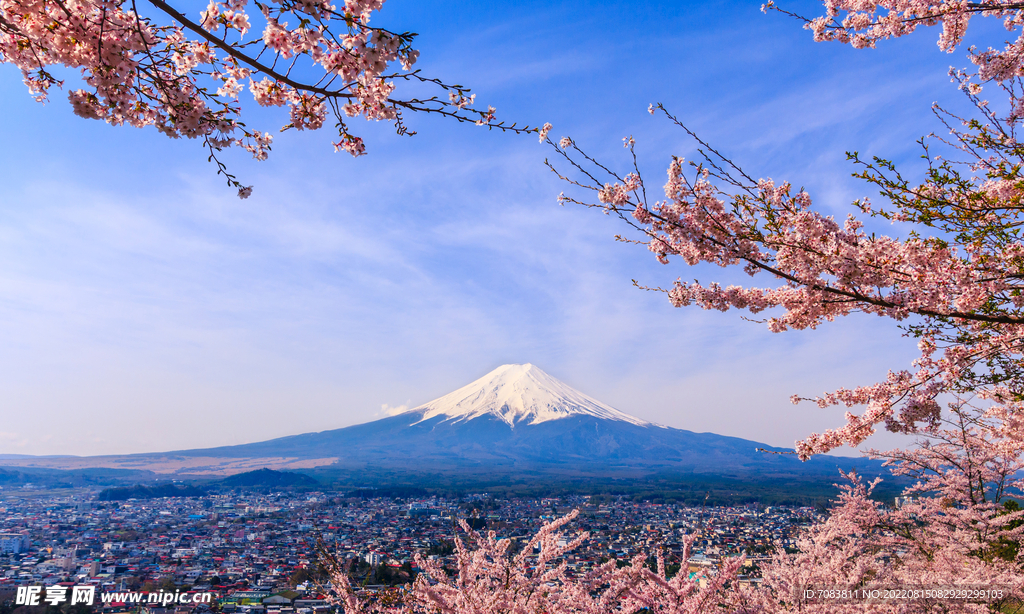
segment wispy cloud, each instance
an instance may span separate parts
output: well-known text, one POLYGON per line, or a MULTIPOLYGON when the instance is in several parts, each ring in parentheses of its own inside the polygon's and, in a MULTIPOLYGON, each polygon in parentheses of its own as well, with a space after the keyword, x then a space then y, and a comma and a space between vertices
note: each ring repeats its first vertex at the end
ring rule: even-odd
POLYGON ((391 406, 385 403, 381 405, 381 409, 380 414, 386 417, 400 414, 406 412, 409 408, 408 404, 404 404, 397 406, 391 406))

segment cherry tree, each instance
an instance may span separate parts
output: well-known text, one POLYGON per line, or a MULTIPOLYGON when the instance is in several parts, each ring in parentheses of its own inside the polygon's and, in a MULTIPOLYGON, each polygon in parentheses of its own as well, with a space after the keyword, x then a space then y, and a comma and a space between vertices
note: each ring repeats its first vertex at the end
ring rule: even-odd
MULTIPOLYGON (((649 110, 663 115, 696 140, 703 158, 692 163, 672 158, 662 200, 650 199, 633 154, 633 168, 621 174, 589 157, 570 137, 550 142, 563 162, 548 165, 578 190, 559 200, 599 208, 642 232, 642 242, 662 264, 676 258, 689 265, 704 263, 737 268, 770 284, 746 286, 677 281, 665 291, 674 305, 770 314, 765 321, 772 332, 812 328, 857 311, 897 320, 919 341, 920 356, 910 368, 892 371, 883 382, 838 390, 813 399, 819 406, 864 406, 862 414, 847 413, 847 425, 797 442, 801 458, 846 444, 857 446, 881 424, 893 431, 909 433, 940 420, 940 395, 966 393, 1003 407, 1009 415, 1017 415, 1024 392, 1021 352, 1024 339, 1024 246, 1020 239, 1024 146, 1016 142, 1024 105, 1024 56, 1021 38, 1000 50, 970 51, 977 71, 954 70, 951 75, 978 110, 977 117, 964 118, 935 107, 936 114, 950 135, 921 140, 928 160, 923 182, 905 178, 891 161, 848 154, 860 177, 878 188, 886 203, 858 199, 842 222, 815 210, 811 195, 787 182, 753 177, 701 139, 659 104, 649 110), (905 239, 866 232, 864 219, 893 221, 907 229, 905 239), (1001 111, 980 96, 985 87, 1006 95, 1001 111), (935 149, 956 152, 966 163, 935 155, 935 149)), ((1014 2, 826 2, 827 16, 804 21, 817 38, 869 47, 884 38, 909 34, 922 24, 941 23, 940 47, 951 51, 961 40, 971 15, 1000 16, 1010 30, 1024 28, 1024 9, 1014 2)), ((1006 437, 1024 441, 1024 431, 1008 429, 1006 437)), ((624 142, 631 151, 636 145, 630 137, 624 142)))
POLYGON ((356 156, 365 154, 365 144, 349 123, 357 118, 391 123, 399 134, 414 135, 404 119, 407 113, 427 113, 510 132, 534 132, 538 130, 497 121, 494 107, 478 108, 468 88, 425 75, 413 68, 419 54, 413 47, 415 34, 371 25, 371 19, 385 0, 345 0, 336 5, 326 0, 211 0, 204 10, 192 13, 163 0, 0 0, 0 62, 17 65, 31 94, 41 102, 64 83, 61 74, 79 72, 82 80, 66 93, 76 115, 117 125, 152 126, 171 138, 201 139, 217 169, 244 199, 252 189, 239 183, 217 156, 227 147, 242 147, 258 160, 265 160, 272 146, 273 135, 244 124, 241 96, 251 96, 258 105, 287 109, 283 129, 316 130, 333 121, 338 135, 333 147, 356 156), (395 90, 402 81, 417 84, 418 95, 401 97, 395 90))
POLYGON ((1024 527, 1021 511, 1006 497, 1020 493, 1022 461, 1016 446, 1003 444, 1001 416, 963 401, 953 402, 939 424, 923 428, 921 445, 913 449, 871 453, 886 460, 896 474, 912 480, 897 509, 869 498, 876 481, 865 485, 857 475, 848 475, 835 506, 824 521, 814 525, 797 539, 797 553, 778 552, 763 570, 764 584, 756 595, 761 607, 770 612, 969 612, 1014 611, 1011 607, 1020 603, 1024 581, 1018 547, 1024 527), (910 593, 887 593, 896 588, 910 593))
MULTIPOLYGON (((821 433, 812 433, 795 445, 800 458, 863 442, 880 426, 920 438, 917 447, 869 454, 887 460, 894 473, 912 480, 900 509, 889 509, 870 499, 870 488, 852 476, 831 515, 804 535, 796 554, 776 553, 755 600, 764 611, 876 612, 991 611, 1021 600, 1024 578, 1020 549, 1022 518, 1009 498, 1022 496, 1021 457, 1024 447, 1024 227, 1024 146, 1018 143, 1024 107, 1024 5, 1010 1, 826 0, 824 16, 801 19, 816 39, 871 49, 885 39, 909 35, 922 26, 940 25, 939 48, 949 53, 962 44, 971 18, 998 18, 1016 38, 997 48, 969 48, 970 70, 951 70, 950 77, 976 109, 969 117, 933 107, 944 134, 921 139, 926 165, 918 179, 907 178, 890 159, 847 154, 859 177, 878 189, 882 199, 854 201, 845 220, 817 211, 811 195, 786 181, 756 178, 695 134, 661 104, 649 107, 694 139, 700 155, 692 163, 675 157, 669 162, 663 197, 649 197, 631 138, 623 140, 633 160, 624 172, 591 157, 569 137, 548 141, 557 154, 548 166, 572 187, 558 200, 604 210, 640 233, 618 239, 643 245, 662 263, 708 264, 737 269, 759 281, 744 286, 678 279, 664 291, 673 305, 758 314, 773 332, 814 328, 855 312, 893 319, 918 342, 920 354, 911 366, 891 371, 883 381, 834 391, 810 400, 821 406, 861 407, 860 412, 846 412, 846 425, 821 433), (802 601, 800 589, 809 585, 838 590, 871 587, 1000 587, 1000 597, 983 603, 955 600, 890 602, 802 601), (888 236, 865 229, 880 222, 895 224, 900 234, 888 236)), ((770 3, 763 8, 799 17, 770 3)))

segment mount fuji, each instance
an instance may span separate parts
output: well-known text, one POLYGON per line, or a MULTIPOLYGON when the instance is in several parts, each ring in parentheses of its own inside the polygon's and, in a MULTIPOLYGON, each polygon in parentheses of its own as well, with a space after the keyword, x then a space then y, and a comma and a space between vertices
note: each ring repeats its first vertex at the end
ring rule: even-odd
POLYGON ((766 453, 757 449, 779 452, 786 450, 747 440, 708 433, 699 433, 658 425, 627 414, 578 391, 531 364, 504 365, 465 386, 432 401, 390 417, 345 428, 285 437, 258 443, 166 453, 181 457, 333 459, 335 468, 346 470, 370 467, 419 472, 489 471, 593 475, 648 475, 665 472, 728 475, 786 476, 827 475, 838 477, 837 469, 876 469, 879 462, 858 459, 820 456, 803 463, 791 455, 766 453))
POLYGON ((574 416, 588 416, 605 420, 615 420, 648 427, 649 423, 624 413, 581 393, 549 375, 534 365, 528 363, 521 365, 503 365, 477 380, 444 396, 408 411, 411 415, 422 415, 421 420, 429 420, 438 416, 445 416, 444 422, 461 422, 483 417, 496 418, 514 428, 518 424, 533 425, 574 416))

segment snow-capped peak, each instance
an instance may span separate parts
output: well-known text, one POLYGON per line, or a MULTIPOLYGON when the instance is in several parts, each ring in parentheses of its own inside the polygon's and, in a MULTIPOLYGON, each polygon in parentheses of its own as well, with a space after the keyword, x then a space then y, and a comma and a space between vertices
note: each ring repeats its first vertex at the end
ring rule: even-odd
POLYGON ((518 423, 535 424, 577 415, 587 415, 605 419, 622 421, 646 427, 650 423, 622 412, 600 402, 574 389, 549 375, 534 365, 528 363, 520 365, 512 364, 502 366, 473 382, 446 395, 408 411, 422 413, 422 421, 442 415, 453 421, 469 420, 486 415, 492 415, 514 427, 518 423))

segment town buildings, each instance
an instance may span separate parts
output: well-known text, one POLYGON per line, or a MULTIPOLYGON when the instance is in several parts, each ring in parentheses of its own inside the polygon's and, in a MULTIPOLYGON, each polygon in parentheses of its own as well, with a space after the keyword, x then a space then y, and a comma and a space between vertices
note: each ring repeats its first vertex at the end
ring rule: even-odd
POLYGON ((591 537, 566 559, 571 573, 580 573, 610 559, 625 561, 661 550, 671 571, 708 569, 712 574, 722 557, 743 553, 755 564, 777 547, 791 547, 798 528, 816 518, 811 508, 755 507, 697 508, 605 498, 600 503, 587 497, 495 500, 483 493, 450 499, 350 498, 329 493, 219 494, 205 497, 97 502, 89 495, 0 500, 0 544, 8 544, 0 554, 0 601, 13 599, 19 586, 93 585, 98 595, 124 594, 122 600, 107 599, 105 611, 142 610, 155 614, 159 608, 145 601, 131 603, 128 593, 213 593, 210 603, 172 604, 176 613, 213 609, 228 611, 302 614, 327 607, 318 582, 314 545, 319 537, 367 588, 406 581, 417 571, 415 555, 451 562, 453 537, 462 533, 457 524, 459 517, 513 539, 514 548, 522 548, 541 525, 578 508, 581 515, 568 526, 569 532, 588 531, 591 537), (693 550, 684 561, 684 543, 692 539, 693 550))

